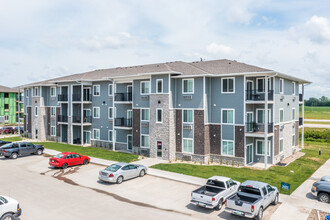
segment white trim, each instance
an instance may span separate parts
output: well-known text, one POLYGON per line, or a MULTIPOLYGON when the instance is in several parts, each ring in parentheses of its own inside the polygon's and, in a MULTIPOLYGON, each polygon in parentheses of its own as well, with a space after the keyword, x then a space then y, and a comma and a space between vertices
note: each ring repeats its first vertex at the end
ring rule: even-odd
POLYGON ((93 140, 101 140, 100 139, 100 129, 93 128, 93 140), (98 137, 99 135, 98 139, 97 139, 94 137, 95 131, 98 131, 98 137))
POLYGON ((54 86, 50 87, 50 97, 56 97, 56 88, 57 87, 54 86), (54 95, 52 95, 52 89, 54 89, 54 95))
POLYGON ((256 78, 256 93, 261 93, 265 92, 265 78, 256 78), (261 92, 258 91, 259 87, 258 86, 258 80, 260 80, 261 79, 263 83, 263 87, 261 92))
POLYGON ((141 108, 141 122, 149 122, 150 120, 150 108, 141 108), (148 110, 149 114, 148 115, 148 120, 143 120, 142 117, 143 116, 142 111, 144 110, 148 110))
POLYGON ((113 130, 108 130, 108 140, 109 142, 113 142, 113 130), (110 134, 111 131, 111 135, 110 134), (111 136, 111 140, 110 139, 111 136))
POLYGON ((279 154, 283 154, 284 152, 284 138, 283 137, 279 139, 279 154), (283 147, 282 152, 281 149, 281 141, 282 139, 283 147))
MULTIPOLYGON (((194 94, 194 78, 189 78, 187 79, 182 79, 182 94, 194 94), (192 92, 184 92, 184 81, 190 81, 188 80, 192 80, 192 92)), ((186 84, 189 85, 189 84, 190 83, 186 84)))
MULTIPOLYGON (((264 117, 262 119, 263 122, 258 122, 258 117, 259 119, 258 115, 259 117, 258 111, 262 111, 264 115, 265 109, 263 108, 256 108, 256 118, 255 122, 258 124, 266 124, 266 123, 265 120, 265 114, 264 117)), ((272 123, 272 117, 270 117, 271 115, 271 110, 273 110, 269 108, 267 109, 268 111, 268 121, 267 125, 268 123, 272 123)))
MULTIPOLYGON (((258 142, 260 142, 264 143, 265 141, 260 139, 258 140, 257 138, 256 142, 256 146, 255 144, 256 148, 256 155, 261 156, 265 156, 265 154, 259 154, 258 151, 258 142)), ((271 141, 268 140, 268 146, 267 153, 267 157, 270 157, 271 156, 270 151, 271 153, 271 146, 270 145, 271 141)))
POLYGON ((149 95, 150 94, 151 86, 150 80, 148 81, 141 81, 140 84, 140 95, 149 95), (148 90, 149 90, 148 93, 142 93, 142 84, 145 83, 149 83, 148 90))
MULTIPOLYGON (((128 146, 128 137, 132 137, 132 148, 133 148, 133 138, 132 134, 128 134, 126 135, 126 139, 127 143, 126 141, 127 147, 128 152, 129 151, 133 149, 131 149, 129 149, 128 146)), ((150 142, 150 139, 149 140, 150 142)), ((150 143, 149 144, 150 146, 150 143)))
POLYGON ((192 138, 182 138, 182 153, 190 154, 194 154, 194 139, 192 138), (192 152, 190 152, 184 151, 184 142, 185 140, 190 141, 192 141, 192 152))
POLYGON ((284 94, 284 79, 280 78, 279 81, 279 92, 280 94, 284 94), (281 89, 281 84, 282 86, 282 92, 281 89))
POLYGON ((100 118, 100 107, 93 107, 93 113, 92 117, 98 119, 100 118), (98 109, 99 115, 98 117, 94 117, 95 108, 96 109, 98 109))
POLYGON ((114 112, 113 107, 108 107, 108 119, 113 119, 114 117, 114 112), (113 109, 111 110, 112 112, 112 117, 110 117, 110 109, 113 109))
POLYGON ((156 79, 156 92, 154 93, 159 94, 163 94, 163 86, 164 88, 163 83, 163 79, 156 79), (158 92, 158 82, 161 81, 161 92, 158 92))
POLYGON ((225 125, 234 125, 235 123, 235 109, 227 108, 222 108, 221 111, 221 123, 225 125), (226 111, 233 111, 233 123, 224 123, 223 120, 223 113, 224 109, 226 111))
POLYGON ((294 121, 296 120, 296 109, 294 106, 291 110, 291 120, 294 121), (294 113, 293 115, 293 111, 294 109, 294 113))
POLYGON ((56 126, 51 126, 51 133, 50 131, 51 135, 52 136, 56 136, 56 126), (53 129, 52 131, 53 127, 55 130, 54 129, 55 133, 54 131, 55 134, 52 134, 53 129))
MULTIPOLYGON (((234 94, 235 92, 235 77, 222 77, 221 80, 221 94, 234 94), (225 79, 233 79, 233 90, 231 93, 230 91, 224 92, 223 89, 224 89, 223 84, 223 80, 225 79)), ((227 85, 228 87, 227 87, 229 91, 229 81, 228 80, 228 85, 227 85)))
POLYGON ((113 84, 109 84, 108 87, 108 96, 113 96, 114 92, 113 84), (112 87, 111 92, 112 90, 112 94, 110 94, 110 87, 112 87))
POLYGON ((141 138, 140 147, 143 148, 150 148, 150 135, 146 134, 141 134, 141 138), (148 137, 149 139, 149 146, 142 146, 142 136, 148 137))
POLYGON ((279 123, 283 123, 285 121, 284 118, 284 109, 283 108, 279 108, 279 123), (283 111, 283 121, 281 121, 281 111, 283 111))
MULTIPOLYGON (((221 142, 221 152, 220 152, 222 156, 235 157, 235 142, 234 140, 230 140, 222 139, 221 142), (233 143, 233 155, 231 155, 223 153, 223 142, 229 142, 233 143)), ((227 148, 227 152, 228 154, 228 150, 227 148)))
POLYGON ((56 107, 52 106, 50 107, 51 109, 50 110, 50 114, 52 118, 55 117, 56 117, 56 107), (55 109, 55 113, 54 111, 55 114, 53 116, 53 109, 55 109))
POLYGON ((93 96, 100 96, 101 90, 100 91, 100 86, 98 83, 97 85, 93 85, 93 96), (96 92, 95 88, 98 87, 99 89, 99 94, 97 95, 95 95, 95 90, 96 92))
POLYGON ((156 108, 156 123, 163 123, 163 109, 161 108, 156 108), (161 121, 158 121, 158 110, 161 110, 161 121))
POLYGON ((39 112, 38 106, 35 106, 34 111, 34 116, 38 116, 38 110, 39 112))
MULTIPOLYGON (((248 156, 247 158, 247 154, 245 154, 246 161, 246 165, 247 164, 250 164, 254 162, 254 149, 253 145, 255 144, 251 143, 246 145, 246 151, 248 147, 251 146, 252 148, 252 161, 249 163, 247 162, 248 156)), ((248 152, 247 150, 246 152, 248 152)))
POLYGON ((193 124, 194 122, 194 109, 182 109, 182 124, 193 124), (192 111, 192 122, 185 122, 184 119, 184 111, 192 111))

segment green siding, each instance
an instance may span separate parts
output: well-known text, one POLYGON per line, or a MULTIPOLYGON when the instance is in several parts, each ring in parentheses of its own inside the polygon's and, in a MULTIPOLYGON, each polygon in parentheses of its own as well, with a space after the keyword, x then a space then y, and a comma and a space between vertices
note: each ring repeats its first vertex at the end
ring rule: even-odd
POLYGON ((5 123, 14 124, 16 123, 16 103, 17 105, 16 98, 17 94, 15 93, 9 93, 9 94, 8 98, 5 98, 5 94, 4 92, 0 92, 0 117, 6 116, 7 114, 8 118, 8 122, 5 123), (5 109, 5 104, 8 104, 9 109, 5 109))

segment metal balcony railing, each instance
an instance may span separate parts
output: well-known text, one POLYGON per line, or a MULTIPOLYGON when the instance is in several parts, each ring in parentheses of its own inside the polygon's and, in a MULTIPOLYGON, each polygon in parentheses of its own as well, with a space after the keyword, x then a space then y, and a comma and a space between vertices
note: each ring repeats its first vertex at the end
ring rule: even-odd
MULTIPOLYGON (((246 100, 251 101, 264 101, 265 99, 265 91, 263 90, 259 90, 253 89, 255 90, 246 90, 246 100)), ((273 90, 269 90, 268 93, 268 100, 272 101, 273 99, 273 90)))
MULTIPOLYGON (((86 95, 83 96, 83 101, 86 102, 91 102, 92 100, 92 95, 90 94, 86 95)), ((81 94, 73 94, 72 97, 72 101, 81 101, 81 94)))
POLYGON ((58 101, 68 101, 68 95, 66 94, 59 94, 58 97, 58 101))
POLYGON ((115 118, 115 126, 126 127, 132 127, 132 119, 122 118, 115 118))
MULTIPOLYGON (((75 123, 81 123, 81 116, 72 116, 72 122, 75 123)), ((92 116, 84 116, 83 119, 83 123, 91 123, 92 121, 92 116)))
POLYGON ((60 115, 58 115, 58 122, 68 122, 68 116, 60 115))
MULTIPOLYGON (((247 133, 260 132, 265 132, 265 124, 263 123, 257 123, 253 122, 251 123, 246 123, 245 129, 247 133)), ((273 131, 273 123, 268 123, 268 133, 272 133, 273 131)))
POLYGON ((125 101, 127 102, 132 101, 132 93, 115 93, 115 101, 125 101))

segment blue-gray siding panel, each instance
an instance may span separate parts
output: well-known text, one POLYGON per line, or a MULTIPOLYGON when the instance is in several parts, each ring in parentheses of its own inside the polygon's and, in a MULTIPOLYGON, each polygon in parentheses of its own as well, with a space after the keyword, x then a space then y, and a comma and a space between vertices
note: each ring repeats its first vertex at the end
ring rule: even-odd
POLYGON ((183 129, 182 134, 182 138, 193 138, 194 137, 194 133, 193 130, 183 129))
POLYGON ((234 140, 234 128, 236 128, 232 125, 222 125, 221 129, 222 135, 222 140, 234 140))
POLYGON ((149 101, 149 95, 141 95, 140 92, 140 83, 143 81, 149 81, 149 79, 144 79, 146 80, 134 80, 133 83, 133 108, 148 108, 150 106, 149 101), (146 98, 147 99, 142 99, 142 97, 146 98))
POLYGON ((141 132, 139 133, 144 134, 149 134, 149 126, 142 126, 141 124, 141 132))
POLYGON ((117 129, 116 130, 116 142, 127 143, 127 135, 132 135, 132 131, 131 130, 117 129))
POLYGON ((151 91, 152 93, 156 93, 156 85, 157 79, 162 79, 163 83, 163 93, 168 93, 169 91, 169 75, 167 74, 165 75, 155 75, 151 76, 151 91))
MULTIPOLYGON (((176 98, 175 108, 203 108, 203 92, 204 94, 203 85, 203 77, 195 77, 194 80, 194 93, 192 94, 183 94, 182 84, 183 80, 183 79, 180 78, 176 79, 175 85, 176 89, 176 93, 172 94, 176 96, 175 100, 176 98), (184 99, 184 96, 192 96, 192 99, 184 99)), ((191 78, 186 78, 189 79, 191 78)))

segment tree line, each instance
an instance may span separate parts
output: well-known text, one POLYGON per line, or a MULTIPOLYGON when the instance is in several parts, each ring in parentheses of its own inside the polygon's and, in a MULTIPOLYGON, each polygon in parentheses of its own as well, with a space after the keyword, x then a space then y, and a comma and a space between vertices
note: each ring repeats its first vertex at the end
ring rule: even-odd
POLYGON ((324 96, 320 97, 322 98, 316 98, 312 97, 307 100, 303 101, 305 102, 305 106, 330 106, 330 99, 324 96))

